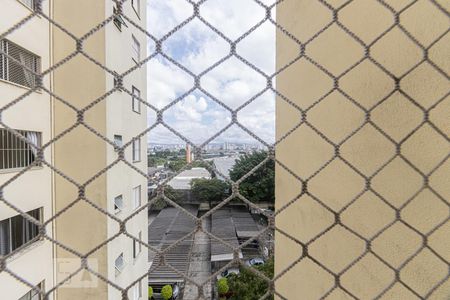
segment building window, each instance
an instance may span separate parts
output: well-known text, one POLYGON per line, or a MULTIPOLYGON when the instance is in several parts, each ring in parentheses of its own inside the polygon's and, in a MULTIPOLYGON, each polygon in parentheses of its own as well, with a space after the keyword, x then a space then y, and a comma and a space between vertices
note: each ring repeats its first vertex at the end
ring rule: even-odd
MULTIPOLYGON (((16 216, 0 221, 0 255, 6 255, 32 242, 36 241, 39 233, 39 227, 35 224, 29 221, 21 215, 16 216)), ((40 222, 42 221, 42 207, 28 212, 26 213, 40 222)))
POLYGON ((139 162, 141 159, 141 142, 139 138, 135 139, 134 138, 132 145, 132 158, 133 162, 139 162))
POLYGON ((114 71, 114 73, 113 84, 116 89, 117 86, 118 90, 118 91, 122 92, 122 88, 120 87, 119 86, 119 82, 117 78, 118 74, 119 75, 118 73, 114 71))
POLYGON ((123 146, 122 136, 120 135, 114 135, 114 142, 116 146, 121 147, 123 146))
POLYGON ((21 2, 26 6, 32 10, 36 10, 36 1, 34 0, 20 0, 20 2, 21 2))
POLYGON ((116 214, 122 211, 124 206, 123 203, 123 196, 121 195, 114 197, 114 211, 116 214))
POLYGON ((138 241, 142 241, 142 232, 139 232, 138 236, 138 240, 134 239, 133 240, 133 258, 135 258, 141 253, 142 249, 142 244, 138 241))
POLYGON ((132 89, 132 95, 133 93, 132 100, 132 110, 135 112, 140 113, 140 101, 141 95, 140 90, 133 86, 132 89))
POLYGON ((115 272, 116 276, 120 274, 123 270, 125 266, 124 257, 123 253, 121 253, 115 260, 115 272))
POLYGON ((134 188, 133 189, 133 209, 135 209, 141 206, 141 187, 140 185, 134 188))
POLYGON ((116 5, 114 5, 113 10, 114 17, 113 21, 115 25, 119 30, 120 31, 122 31, 122 25, 126 27, 128 27, 122 17, 122 16, 117 14, 117 10, 116 5))
POLYGON ((37 132, 20 130, 15 130, 21 135, 29 141, 29 143, 27 143, 14 134, 4 129, 0 129, 0 169, 7 169, 24 168, 34 163, 37 157, 37 149, 31 146, 30 143, 38 147, 41 147, 41 133, 37 132))
POLYGON ((133 55, 132 57, 135 62, 138 63, 140 62, 140 57, 141 47, 139 42, 133 34, 132 37, 132 47, 133 55))
MULTIPOLYGON (((23 296, 18 299, 19 300, 41 300, 45 299, 39 294, 39 292, 33 289, 31 290, 23 296)), ((40 282, 36 287, 42 291, 44 291, 44 282, 40 282)))
POLYGON ((138 300, 142 298, 142 286, 141 281, 138 281, 130 290, 132 295, 131 295, 130 299, 134 300, 138 300))
POLYGON ((132 6, 136 13, 139 18, 140 16, 140 0, 133 0, 131 1, 132 5, 132 6))
POLYGON ((12 82, 26 87, 33 88, 36 84, 36 75, 33 73, 40 73, 40 58, 34 54, 19 46, 5 39, 6 40, 0 40, 0 46, 3 52, 9 55, 12 59, 0 53, 0 79, 12 82))

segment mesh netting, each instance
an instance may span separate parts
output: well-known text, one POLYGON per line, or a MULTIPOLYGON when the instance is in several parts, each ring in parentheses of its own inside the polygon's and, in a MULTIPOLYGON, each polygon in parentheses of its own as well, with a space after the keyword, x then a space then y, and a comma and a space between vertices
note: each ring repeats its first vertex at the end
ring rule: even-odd
MULTIPOLYGON (((128 299, 130 289, 139 281, 148 277, 161 266, 183 278, 186 286, 198 287, 197 299, 210 299, 216 277, 228 268, 238 265, 267 282, 267 289, 261 299, 266 299, 274 296, 283 299, 289 298, 276 286, 289 276, 289 271, 306 260, 332 277, 332 284, 316 296, 323 300, 337 291, 344 291, 349 298, 360 299, 365 298, 378 299, 389 294, 393 288, 400 286, 419 299, 428 298, 450 279, 450 267, 448 249, 436 249, 429 241, 430 236, 441 230, 448 233, 450 203, 445 194, 432 186, 430 180, 448 161, 450 155, 448 129, 434 121, 431 116, 448 98, 450 92, 448 67, 430 58, 432 48, 449 37, 449 29, 428 35, 428 41, 421 40, 403 24, 403 16, 414 9, 420 9, 424 2, 433 8, 435 16, 449 20, 450 15, 444 4, 437 1, 410 1, 405 5, 388 4, 395 1, 373 1, 373 5, 393 20, 386 27, 369 37, 355 27, 349 26, 341 18, 346 9, 359 1, 342 1, 338 4, 323 0, 314 3, 330 13, 330 20, 322 24, 304 41, 274 18, 275 9, 286 1, 280 0, 270 4, 266 1, 252 0, 265 13, 263 18, 235 40, 229 37, 203 17, 201 8, 209 0, 187 1, 194 13, 159 39, 124 13, 122 7, 128 0, 116 0, 114 13, 83 36, 78 37, 56 22, 42 10, 42 0, 33 2, 36 10, 0 35, 0 39, 5 39, 37 17, 45 19, 72 39, 77 47, 71 54, 40 73, 1 48, 2 55, 15 64, 23 66, 27 74, 33 74, 33 85, 23 94, 7 102, 0 110, 2 114, 38 90, 49 95, 76 113, 78 117, 76 123, 64 131, 39 145, 32 143, 29 138, 1 120, 0 125, 35 151, 36 159, 1 185, 2 191, 13 182, 21 180, 21 176, 35 166, 43 165, 71 183, 79 192, 79 201, 85 202, 118 224, 120 228, 118 232, 86 253, 71 248, 47 234, 46 228, 72 206, 66 207, 41 223, 11 201, 2 192, 0 201, 31 222, 39 226, 39 236, 79 258, 81 262, 77 270, 45 291, 25 280, 27 274, 17 274, 7 264, 16 251, 0 257, 0 274, 8 274, 45 298, 51 298, 54 292, 79 272, 86 270, 122 294, 123 299, 128 299), (123 219, 86 197, 86 190, 93 181, 107 172, 116 164, 122 163, 149 180, 149 175, 126 159, 124 152, 132 147, 134 140, 144 138, 158 126, 162 126, 191 146, 195 154, 195 161, 188 164, 161 183, 145 204, 123 219), (267 157, 237 182, 226 179, 231 186, 231 195, 200 217, 165 194, 168 182, 203 159, 202 149, 234 125, 267 148, 267 157), (139 97, 123 84, 124 79, 140 67, 155 59, 159 55, 189 75, 193 81, 193 87, 160 110, 147 99, 139 98, 140 103, 156 114, 156 121, 121 146, 100 133, 83 118, 87 112, 114 93, 124 92, 131 97, 139 97), (43 152, 77 127, 84 127, 116 150, 118 158, 85 182, 77 182, 52 164, 43 152), (128 70, 119 74, 99 62, 83 48, 86 40, 109 24, 123 22, 143 33, 155 44, 154 51, 128 70), (115 78, 115 87, 80 110, 43 84, 44 78, 77 56, 83 56, 115 78), (200 91, 231 115, 231 121, 222 129, 202 143, 196 144, 164 120, 163 114, 195 90, 200 91), (195 20, 202 23, 229 44, 229 53, 197 74, 164 52, 164 41, 195 20), (136 241, 154 256, 154 265, 149 271, 135 278, 131 285, 124 287, 117 285, 113 279, 94 270, 88 263, 91 255, 121 234, 136 241), (231 58, 238 60, 266 79, 266 87, 234 109, 202 86, 202 78, 231 58), (300 193, 291 200, 279 206, 273 214, 263 210, 240 193, 240 185, 267 162, 271 162, 297 180, 300 193), (192 231, 171 240, 162 248, 152 241, 146 242, 126 231, 126 224, 136 215, 150 208, 161 199, 188 218, 179 221, 192 227, 192 231), (251 130, 238 118, 238 114, 265 92, 275 93, 277 102, 287 106, 299 118, 296 124, 278 136, 274 143, 269 143, 251 130), (211 274, 202 282, 194 281, 188 270, 182 272, 167 259, 173 250, 184 245, 191 245, 195 235, 201 235, 202 240, 221 244, 233 251, 235 258, 211 274), (272 73, 268 73, 241 55, 237 46, 265 23, 276 27, 281 38, 289 41, 297 50, 292 58, 272 73), (231 201, 239 201, 268 218, 268 223, 259 233, 240 245, 236 245, 216 235, 205 224, 210 217, 224 209, 231 201), (276 272, 273 278, 269 278, 256 268, 248 267, 238 254, 255 240, 269 240, 275 234, 288 239, 301 249, 301 255, 276 272), (274 83, 278 76, 295 64, 302 61, 309 63, 315 71, 329 79, 333 83, 323 94, 314 97, 306 107, 299 105, 295 99, 283 93, 274 83), (297 174, 298 166, 288 164, 284 158, 285 152, 275 152, 292 134, 307 127, 320 141, 333 149, 331 156, 324 162, 318 161, 309 175, 297 174), (323 210, 332 215, 335 221, 319 230, 307 240, 301 240, 278 226, 275 220, 301 201, 306 195, 323 210), (363 181, 363 189, 345 199, 345 205, 335 208, 321 196, 310 189, 310 183, 323 174, 337 161, 363 181), (362 113, 363 121, 338 139, 330 137, 330 131, 310 120, 313 111, 333 93, 339 93, 349 107, 362 113), (398 93, 422 115, 421 121, 411 127, 407 134, 400 137, 388 128, 373 121, 374 111, 398 93), (398 206, 391 198, 374 187, 373 179, 384 170, 394 167, 399 162, 407 165, 422 182, 418 188, 398 206), (343 221, 344 215, 350 214, 359 204, 358 200, 367 192, 374 194, 395 215, 392 219, 366 234, 343 221), (394 275, 389 280, 382 282, 376 293, 364 297, 342 283, 342 277, 369 256, 394 275), (354 71, 367 63, 395 84, 376 99, 367 100, 361 95, 349 93, 341 85, 341 81, 354 71), (372 242, 400 224, 420 239, 420 245, 404 257, 400 263, 394 263, 376 251, 372 242), (339 229, 356 240, 364 249, 337 268, 330 265, 325 257, 318 256, 313 251, 320 241, 327 239, 339 229), (344 40, 351 40, 360 50, 360 55, 348 60, 344 67, 336 68, 311 50, 317 41, 329 34, 336 29, 344 40), (380 141, 390 145, 392 153, 374 162, 368 170, 341 152, 352 142, 359 143, 360 134, 370 129, 380 141), (398 73, 391 68, 392 61, 378 58, 375 51, 380 41, 389 38, 393 32, 400 32, 403 39, 419 53, 418 58, 398 73), (402 87, 402 82, 419 69, 427 66, 443 83, 444 89, 437 98, 424 100, 402 87), (442 151, 435 158, 431 166, 424 166, 408 157, 402 148, 424 130, 426 134, 439 140, 442 151), (410 266, 418 256, 423 256, 425 252, 428 258, 444 269, 444 276, 437 276, 431 285, 423 289, 402 276, 402 271, 410 266), (440 211, 447 211, 425 230, 403 214, 422 196, 425 190, 440 211)), ((207 167, 223 178, 228 178, 212 165, 207 167)), ((336 59, 346 60, 340 53, 336 59)), ((296 292, 302 300, 301 291, 296 292)))

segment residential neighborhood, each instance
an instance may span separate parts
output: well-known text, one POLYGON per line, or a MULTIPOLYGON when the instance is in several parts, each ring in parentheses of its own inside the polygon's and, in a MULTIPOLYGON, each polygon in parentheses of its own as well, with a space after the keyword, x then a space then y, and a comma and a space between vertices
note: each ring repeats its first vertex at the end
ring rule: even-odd
POLYGON ((162 156, 158 152, 171 151, 164 164, 156 167, 149 167, 149 175, 152 176, 149 182, 149 202, 156 201, 155 205, 149 205, 149 244, 162 251, 181 239, 183 240, 164 254, 164 265, 160 255, 149 251, 150 274, 149 285, 152 289, 155 299, 163 299, 160 292, 164 286, 171 286, 174 293, 174 299, 196 299, 201 294, 207 299, 218 299, 218 279, 226 280, 238 274, 241 266, 233 262, 236 253, 240 261, 247 267, 262 265, 273 258, 273 243, 274 231, 267 228, 267 214, 273 213, 273 204, 268 210, 265 201, 260 210, 257 203, 252 207, 237 199, 231 200, 225 205, 216 207, 230 195, 230 188, 227 184, 238 159, 254 155, 256 147, 251 147, 245 152, 241 150, 233 151, 226 155, 222 153, 214 158, 209 157, 216 151, 212 150, 204 152, 206 167, 197 167, 198 163, 189 159, 189 151, 182 151, 187 156, 183 157, 177 153, 188 148, 157 148, 149 154, 149 162, 154 161, 153 157, 162 156), (198 184, 214 187, 214 180, 223 182, 223 189, 217 199, 217 190, 202 190, 208 194, 199 194, 198 184), (171 162, 180 159, 187 165, 189 161, 194 165, 178 173, 170 170, 171 162), (161 186, 170 191, 166 196, 178 206, 157 199, 161 196, 161 186), (199 294, 198 288, 180 274, 186 274, 192 281, 205 283, 199 294), (195 231, 199 227, 191 216, 200 217, 202 231, 195 231), (211 238, 209 233, 221 240, 211 238), (212 275, 214 280, 208 280, 212 275))

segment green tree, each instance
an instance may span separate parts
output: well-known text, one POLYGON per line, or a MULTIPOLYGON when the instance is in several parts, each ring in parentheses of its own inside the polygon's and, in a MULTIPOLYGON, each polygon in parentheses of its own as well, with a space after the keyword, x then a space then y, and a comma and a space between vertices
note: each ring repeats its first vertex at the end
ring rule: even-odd
MULTIPOLYGON (((166 197, 172 200, 177 203, 181 202, 184 196, 182 192, 174 189, 171 186, 167 185, 164 188, 164 193, 166 197)), ((159 198, 155 200, 151 206, 151 209, 156 210, 160 210, 168 206, 168 203, 161 197, 159 197, 159 198)), ((150 199, 151 200, 154 198, 150 199)))
POLYGON ((229 290, 229 287, 227 278, 222 278, 218 280, 217 285, 219 296, 226 294, 229 290))
POLYGON ((150 285, 148 288, 148 299, 152 299, 153 295, 153 289, 150 285))
POLYGON ((176 159, 168 162, 168 167, 171 171, 176 172, 180 171, 186 164, 186 162, 184 158, 182 159, 176 159))
POLYGON ((165 285, 161 290, 161 296, 162 296, 164 300, 168 300, 172 297, 173 293, 172 287, 169 285, 165 285))
POLYGON ((156 167, 160 165, 164 165, 166 163, 166 159, 152 155, 148 155, 148 167, 156 167))
POLYGON ((229 185, 225 182, 216 178, 208 179, 200 178, 202 179, 193 179, 191 182, 191 191, 193 196, 198 200, 202 202, 206 202, 210 203, 210 205, 214 202, 219 202, 228 196, 229 192, 229 185))
MULTIPOLYGON (((240 184, 240 193, 249 200, 255 203, 265 201, 274 203, 275 199, 275 165, 273 160, 269 160, 261 166, 240 184)), ((264 160, 268 155, 266 151, 255 151, 254 153, 242 155, 236 162, 234 166, 230 171, 230 178, 234 181, 238 180, 249 172, 264 160)))
MULTIPOLYGON (((232 294, 230 300, 258 300, 267 292, 268 288, 268 283, 263 279, 249 270, 245 268, 241 268, 239 275, 231 275, 228 280, 229 288, 232 294)), ((263 265, 258 266, 254 267, 263 274, 270 279, 272 279, 274 274, 274 262, 272 258, 263 265)), ((273 294, 272 296, 265 299, 273 299, 273 294)))

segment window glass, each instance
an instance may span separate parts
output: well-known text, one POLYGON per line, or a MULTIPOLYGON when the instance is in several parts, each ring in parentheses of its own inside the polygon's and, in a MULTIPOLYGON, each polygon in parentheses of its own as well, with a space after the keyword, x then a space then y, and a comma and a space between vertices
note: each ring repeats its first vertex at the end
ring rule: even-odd
POLYGON ((6 80, 30 88, 35 87, 36 83, 36 76, 34 73, 40 74, 40 57, 17 45, 7 40, 3 40, 1 46, 3 51, 11 57, 12 59, 6 56, 2 56, 0 60, 2 60, 1 66, 0 79, 6 80))
POLYGON ((139 99, 141 96, 140 90, 133 86, 132 89, 132 95, 133 93, 132 100, 132 110, 135 112, 140 113, 140 103, 139 99))
POLYGON ((124 196, 120 195, 114 198, 114 212, 116 213, 120 213, 118 212, 122 211, 123 207, 123 197, 124 196))
POLYGON ((140 139, 134 139, 132 145, 132 154, 133 162, 139 162, 141 158, 140 147, 141 143, 140 139))
POLYGON ((116 257, 115 264, 116 274, 122 272, 122 271, 124 268, 125 263, 124 262, 124 257, 122 252, 117 258, 116 257))
POLYGON ((134 62, 140 62, 140 44, 139 42, 133 34, 132 39, 132 46, 133 54, 132 58, 136 61, 134 62))
POLYGON ((11 245, 10 244, 10 237, 11 239, 10 232, 10 219, 8 219, 0 221, 0 255, 5 255, 9 253, 11 245))
POLYGON ((121 135, 114 135, 114 142, 118 147, 122 147, 123 146, 122 137, 121 135))
POLYGON ((41 133, 37 132, 20 130, 16 130, 22 137, 27 139, 28 143, 24 141, 17 135, 4 129, 0 129, 0 169, 8 169, 23 168, 35 163, 37 152, 36 148, 41 146, 41 133))
POLYGON ((36 6, 35 8, 35 0, 19 0, 28 7, 33 10, 35 10, 36 6))
MULTIPOLYGON (((26 219, 21 215, 16 215, 14 217, 0 221, 0 254, 5 255, 21 247, 25 244, 31 241, 37 237, 39 233, 39 226, 31 222, 26 219)), ((39 221, 41 221, 42 208, 27 212, 29 215, 39 221)))
POLYGON ((140 0, 133 0, 131 1, 132 5, 132 6, 138 16, 140 16, 140 0))
POLYGON ((141 206, 141 186, 138 186, 133 189, 133 209, 135 209, 141 206))

